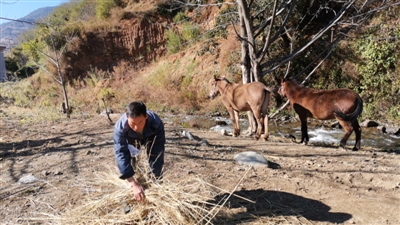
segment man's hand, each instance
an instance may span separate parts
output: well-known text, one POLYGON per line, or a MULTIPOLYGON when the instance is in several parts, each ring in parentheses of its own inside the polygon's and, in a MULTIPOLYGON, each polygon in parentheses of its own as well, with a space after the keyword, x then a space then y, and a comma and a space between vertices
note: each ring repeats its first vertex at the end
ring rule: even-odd
POLYGON ((127 179, 131 186, 135 199, 136 200, 140 202, 141 201, 146 198, 145 197, 145 196, 143 188, 133 177, 131 177, 127 179))

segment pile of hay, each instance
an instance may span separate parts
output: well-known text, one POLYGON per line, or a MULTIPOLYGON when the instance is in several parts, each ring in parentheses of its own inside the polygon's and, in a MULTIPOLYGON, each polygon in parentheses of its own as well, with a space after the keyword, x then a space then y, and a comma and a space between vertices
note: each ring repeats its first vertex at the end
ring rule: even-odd
POLYGON ((103 187, 109 186, 103 191, 104 188, 97 190, 103 193, 103 195, 91 194, 91 199, 86 200, 87 204, 76 207, 56 219, 62 224, 116 224, 120 223, 125 224, 191 224, 201 223, 208 220, 210 209, 206 207, 206 201, 210 199, 212 195, 209 189, 198 179, 180 183, 171 183, 167 181, 155 181, 145 184, 149 187, 145 190, 146 198, 145 202, 138 202, 133 199, 133 194, 128 182, 118 179, 118 173, 104 174, 104 178, 109 178, 98 181, 109 182, 102 185, 103 187), (110 183, 115 187, 109 187, 110 183))
MULTIPOLYGON (((127 181, 119 179, 119 174, 116 168, 102 174, 95 180, 86 184, 90 191, 87 196, 86 203, 71 209, 59 216, 54 216, 50 219, 53 223, 64 224, 205 224, 210 223, 218 211, 218 205, 212 205, 208 202, 216 193, 212 190, 213 188, 198 178, 179 182, 179 183, 167 181, 166 177, 159 180, 151 177, 148 169, 141 169, 144 167, 137 167, 135 176, 144 187, 146 197, 145 201, 139 202, 134 200, 132 191, 127 181)), ((148 164, 143 168, 148 168, 148 164)))

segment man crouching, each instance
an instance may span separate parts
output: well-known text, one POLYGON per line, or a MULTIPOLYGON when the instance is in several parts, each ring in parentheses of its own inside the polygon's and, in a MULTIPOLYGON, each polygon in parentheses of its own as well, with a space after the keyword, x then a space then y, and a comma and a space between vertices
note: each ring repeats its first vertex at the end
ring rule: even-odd
POLYGON ((145 103, 139 102, 132 102, 127 106, 126 111, 117 122, 115 125, 113 138, 114 142, 114 152, 119 170, 121 174, 120 178, 125 179, 130 183, 134 196, 137 201, 142 201, 145 197, 144 191, 142 185, 138 183, 134 176, 135 172, 131 163, 132 159, 140 154, 141 150, 141 146, 144 146, 149 157, 149 164, 155 177, 161 176, 162 168, 164 164, 165 138, 164 124, 156 113, 146 109, 145 103))

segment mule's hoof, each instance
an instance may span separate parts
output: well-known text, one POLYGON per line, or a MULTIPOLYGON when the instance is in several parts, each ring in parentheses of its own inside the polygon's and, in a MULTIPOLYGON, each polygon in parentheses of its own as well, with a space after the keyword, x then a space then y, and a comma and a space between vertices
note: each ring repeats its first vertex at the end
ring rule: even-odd
POLYGON ((359 149, 355 147, 351 150, 354 151, 358 151, 359 149))

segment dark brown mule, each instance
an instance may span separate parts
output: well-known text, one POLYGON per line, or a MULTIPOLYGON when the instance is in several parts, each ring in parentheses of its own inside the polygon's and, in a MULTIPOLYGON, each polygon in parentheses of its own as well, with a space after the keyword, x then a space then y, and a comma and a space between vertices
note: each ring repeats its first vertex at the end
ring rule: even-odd
POLYGON ((345 134, 340 142, 340 147, 344 148, 349 137, 354 130, 357 138, 353 150, 357 150, 360 149, 361 135, 361 128, 356 118, 362 113, 363 107, 363 101, 357 93, 349 89, 319 90, 315 90, 310 88, 306 88, 292 79, 282 79, 282 83, 278 93, 283 97, 287 97, 296 113, 298 114, 301 122, 301 129, 302 135, 301 142, 307 144, 309 137, 307 131, 307 117, 310 117, 321 120, 337 119, 345 131, 345 134))
POLYGON ((222 77, 220 78, 214 77, 210 84, 212 88, 210 94, 210 98, 213 99, 219 92, 222 96, 222 100, 230 115, 234 128, 234 137, 240 135, 239 118, 239 111, 252 111, 257 122, 257 131, 255 137, 257 140, 260 138, 263 126, 264 124, 264 139, 267 140, 269 136, 268 131, 268 106, 270 98, 270 93, 273 93, 277 100, 278 105, 281 101, 281 97, 271 89, 266 87, 262 82, 254 82, 246 84, 238 84, 229 82, 226 78, 222 77))

